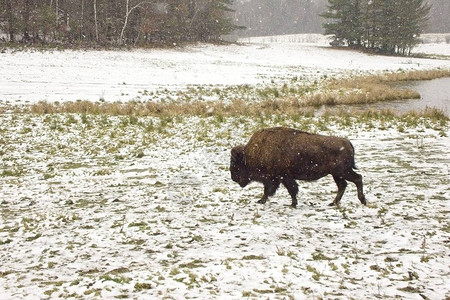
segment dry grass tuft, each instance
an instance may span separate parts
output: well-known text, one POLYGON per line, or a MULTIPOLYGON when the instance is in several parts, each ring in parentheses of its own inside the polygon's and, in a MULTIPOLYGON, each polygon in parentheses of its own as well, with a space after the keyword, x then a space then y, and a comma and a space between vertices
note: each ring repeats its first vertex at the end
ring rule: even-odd
POLYGON ((383 82, 393 82, 410 81, 425 80, 429 80, 446 77, 450 77, 450 69, 436 69, 432 70, 425 70, 407 71, 409 72, 404 71, 393 73, 387 73, 383 75, 377 75, 383 82))
POLYGON ((409 89, 397 88, 392 85, 393 83, 407 81, 428 80, 445 77, 450 77, 450 69, 437 69, 435 70, 402 71, 393 73, 387 73, 379 75, 374 75, 360 76, 355 78, 337 79, 331 79, 323 84, 322 92, 318 92, 305 96, 302 101, 305 105, 314 106, 330 105, 345 104, 349 105, 354 104, 362 104, 405 99, 420 99, 420 94, 413 90, 409 89))
POLYGON ((441 120, 446 122, 450 121, 450 117, 449 117, 445 114, 443 110, 437 108, 433 108, 427 107, 424 110, 420 111, 412 111, 407 113, 408 116, 417 118, 421 117, 430 119, 434 121, 436 121, 441 120))
POLYGON ((303 97, 302 102, 305 106, 311 106, 334 105, 343 104, 347 105, 360 104, 365 104, 386 101, 390 101, 404 99, 416 99, 420 98, 420 94, 410 89, 397 89, 384 84, 379 84, 361 81, 341 80, 343 81, 334 81, 328 84, 325 92, 318 92, 303 97))
POLYGON ((299 102, 294 100, 286 101, 277 99, 273 100, 266 100, 255 103, 248 103, 237 98, 229 103, 225 103, 221 101, 213 102, 205 102, 201 101, 189 102, 173 102, 169 103, 153 102, 129 102, 125 103, 117 102, 113 103, 82 101, 59 103, 51 103, 43 101, 30 106, 30 112, 37 114, 68 113, 97 114, 116 115, 151 116, 163 116, 161 117, 185 115, 186 116, 209 116, 213 115, 232 116, 248 115, 249 116, 258 116, 262 114, 274 114, 281 113, 289 115, 294 114, 301 114, 312 115, 312 108, 302 107, 299 102))
POLYGON ((421 119, 428 119, 434 122, 439 122, 446 126, 447 123, 450 122, 450 117, 445 114, 442 110, 435 108, 431 108, 427 107, 426 109, 418 111, 396 112, 390 109, 377 109, 355 110, 326 110, 322 113, 322 117, 327 118, 334 117, 338 117, 342 119, 351 117, 355 117, 361 120, 383 120, 399 118, 403 119, 407 119, 407 118, 416 120, 421 119))

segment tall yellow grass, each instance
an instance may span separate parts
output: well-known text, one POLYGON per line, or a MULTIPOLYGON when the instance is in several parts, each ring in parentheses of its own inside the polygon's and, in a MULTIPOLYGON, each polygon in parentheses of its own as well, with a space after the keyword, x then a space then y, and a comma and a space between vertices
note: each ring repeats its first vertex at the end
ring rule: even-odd
POLYGON ((394 100, 420 98, 419 94, 412 90, 393 87, 390 83, 408 80, 425 80, 450 76, 450 70, 428 70, 422 71, 398 72, 378 75, 362 76, 354 78, 333 79, 323 82, 321 87, 312 92, 295 95, 275 97, 258 101, 247 102, 240 98, 236 98, 226 102, 220 101, 160 102, 133 102, 119 103, 81 101, 58 103, 40 102, 29 107, 30 111, 37 114, 60 113, 71 113, 94 114, 149 116, 204 115, 214 115, 233 116, 246 115, 255 116, 269 114, 284 114, 288 115, 303 114, 311 115, 314 107, 344 104, 348 105, 372 103, 382 101, 390 101, 394 100))

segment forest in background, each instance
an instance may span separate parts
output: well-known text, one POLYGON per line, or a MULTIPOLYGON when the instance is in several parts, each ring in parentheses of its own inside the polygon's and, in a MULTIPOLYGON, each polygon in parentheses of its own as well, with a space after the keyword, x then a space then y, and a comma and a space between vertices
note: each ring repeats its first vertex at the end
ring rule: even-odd
MULTIPOLYGON (((259 36, 304 33, 324 33, 323 24, 326 20, 321 16, 327 9, 328 0, 121 0, 1 0, 0 5, 0 42, 48 43, 96 45, 132 45, 169 44, 196 41, 219 41, 223 38, 236 38, 250 36, 259 36)), ((424 32, 443 33, 450 32, 450 0, 427 0, 431 7, 427 26, 424 32)))
POLYGON ((68 44, 75 43, 109 45, 167 43, 190 41, 217 41, 222 36, 230 33, 239 27, 234 25, 231 16, 231 0, 84 0, 2 0, 0 4, 0 31, 4 33, 3 40, 11 42, 20 41, 26 43, 59 43, 68 44))

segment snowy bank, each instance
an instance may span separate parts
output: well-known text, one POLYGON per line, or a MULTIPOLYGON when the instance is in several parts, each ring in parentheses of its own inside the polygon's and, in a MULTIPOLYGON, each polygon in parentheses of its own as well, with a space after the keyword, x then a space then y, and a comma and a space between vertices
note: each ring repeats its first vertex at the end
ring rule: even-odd
MULTIPOLYGON (((158 101, 179 91, 183 91, 191 87, 211 85, 218 88, 237 85, 260 85, 286 82, 294 78, 300 78, 305 82, 311 82, 327 77, 372 73, 387 71, 450 68, 450 60, 424 59, 404 57, 391 57, 370 55, 353 51, 338 50, 309 43, 264 42, 255 38, 246 43, 218 46, 201 44, 174 49, 159 49, 124 51, 63 51, 47 52, 29 51, 0 53, 0 103, 30 103, 42 100, 53 101, 97 100, 114 101, 128 101, 132 100, 151 101, 158 101)), ((442 44, 440 51, 450 53, 450 44, 442 44)), ((303 40, 316 40, 312 36, 303 40)), ((426 51, 421 47, 420 52, 426 51)))

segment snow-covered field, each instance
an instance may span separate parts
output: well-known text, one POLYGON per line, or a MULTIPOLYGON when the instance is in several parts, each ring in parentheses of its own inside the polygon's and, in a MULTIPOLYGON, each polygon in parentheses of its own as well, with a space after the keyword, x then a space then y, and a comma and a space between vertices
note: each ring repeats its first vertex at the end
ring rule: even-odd
POLYGON ((248 119, 192 118, 168 120, 145 118, 63 115, 34 116, 30 115, 1 115, 1 149, 3 173, 0 188, 0 225, 0 299, 79 298, 171 298, 230 299, 245 298, 300 299, 337 298, 373 299, 384 298, 420 299, 420 294, 431 299, 441 299, 450 296, 448 287, 449 271, 449 154, 450 138, 441 136, 449 127, 424 121, 412 127, 402 120, 360 122, 355 118, 350 126, 338 119, 326 121, 316 118, 283 119, 262 124, 248 119), (330 176, 314 183, 301 183, 299 209, 290 209, 290 197, 283 188, 265 206, 254 203, 262 194, 262 186, 256 183, 243 190, 230 180, 228 165, 230 148, 247 140, 251 132, 261 127, 280 124, 349 137, 357 148, 357 163, 363 176, 369 205, 364 208, 357 199, 355 186, 349 186, 339 209, 326 206, 335 196, 336 188, 330 176))
MULTIPOLYGON (((223 87, 233 85, 264 85, 272 82, 281 83, 297 78, 309 84, 326 76, 342 76, 360 73, 438 68, 450 68, 450 60, 438 60, 397 57, 383 57, 351 51, 338 50, 327 47, 327 38, 320 35, 297 35, 293 36, 242 39, 242 44, 219 46, 201 44, 177 49, 118 51, 83 51, 41 52, 33 51, 0 53, 0 103, 25 103, 43 100, 53 101, 86 100, 127 101, 131 100, 152 101, 166 100, 168 95, 173 98, 173 92, 201 86, 223 87)), ((441 43, 437 52, 450 55, 450 44, 441 43)), ((435 49, 434 44, 425 44, 420 46, 420 52, 429 52, 426 48, 435 49)))
MULTIPOLYGON (((263 118, 210 116, 206 117, 143 117, 69 114, 37 115, 0 111, 0 299, 259 299, 445 299, 450 297, 450 221, 450 153, 449 121, 424 118, 273 116, 263 118), (299 207, 290 209, 290 198, 284 187, 264 205, 256 204, 264 189, 257 182, 244 189, 231 181, 228 169, 230 148, 245 142, 256 129, 276 125, 284 125, 319 133, 349 137, 356 149, 356 162, 363 177, 368 205, 363 207, 356 198, 356 187, 350 184, 339 208, 327 207, 337 192, 331 176, 312 183, 300 182, 299 207)), ((8 52, 0 55, 0 104, 32 103, 38 100, 128 100, 138 97, 151 100, 151 90, 183 90, 191 84, 214 87, 237 84, 262 84, 298 76, 307 81, 353 73, 389 70, 449 67, 450 61, 373 56, 297 43, 252 43, 244 45, 215 46, 199 45, 177 50, 144 50, 125 52, 8 52)))

